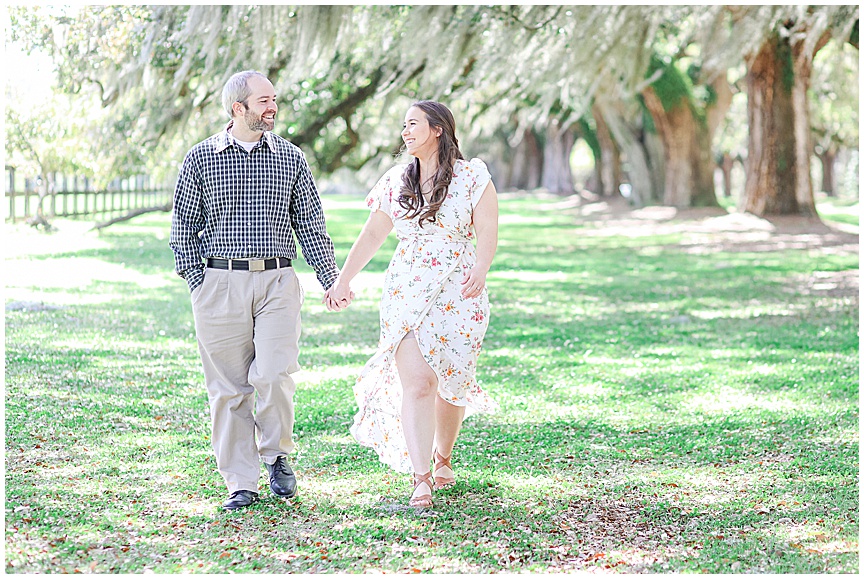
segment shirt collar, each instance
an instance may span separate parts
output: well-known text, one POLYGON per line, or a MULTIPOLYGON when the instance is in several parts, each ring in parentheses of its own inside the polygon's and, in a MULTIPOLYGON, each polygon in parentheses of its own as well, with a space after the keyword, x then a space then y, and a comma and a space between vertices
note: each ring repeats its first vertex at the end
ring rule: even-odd
MULTIPOLYGON (((236 142, 236 140, 230 132, 230 130, 233 125, 233 118, 217 136, 214 145, 215 152, 222 152, 236 142)), ((276 150, 273 136, 271 131, 264 131, 263 136, 263 140, 272 152, 276 150)))

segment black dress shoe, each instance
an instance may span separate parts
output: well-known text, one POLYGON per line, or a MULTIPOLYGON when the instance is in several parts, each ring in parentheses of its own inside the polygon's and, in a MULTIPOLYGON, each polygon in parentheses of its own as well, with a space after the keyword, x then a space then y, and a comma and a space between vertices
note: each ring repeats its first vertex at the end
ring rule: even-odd
POLYGON ((247 490, 238 490, 231 494, 228 500, 222 505, 225 510, 233 510, 245 507, 250 505, 258 500, 258 493, 247 490))
POLYGON ((296 493, 296 479, 291 467, 287 464, 287 460, 285 456, 279 456, 272 465, 264 463, 270 476, 270 489, 277 496, 289 498, 293 497, 296 493))

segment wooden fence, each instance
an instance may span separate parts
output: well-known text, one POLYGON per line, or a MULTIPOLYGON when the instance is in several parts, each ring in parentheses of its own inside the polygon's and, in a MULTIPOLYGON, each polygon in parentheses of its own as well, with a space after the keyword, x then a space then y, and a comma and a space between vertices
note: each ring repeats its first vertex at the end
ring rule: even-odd
MULTIPOLYGON (((173 196, 173 185, 152 184, 148 176, 143 175, 115 180, 105 190, 96 190, 89 179, 85 177, 58 175, 52 175, 53 186, 48 188, 50 192, 43 203, 43 212, 46 218, 57 217, 81 217, 106 218, 138 209, 164 205, 170 202, 173 196)), ((38 205, 40 183, 35 179, 16 179, 15 172, 7 167, 7 179, 5 194, 7 200, 4 220, 11 222, 21 221, 32 217, 36 212, 38 205)))

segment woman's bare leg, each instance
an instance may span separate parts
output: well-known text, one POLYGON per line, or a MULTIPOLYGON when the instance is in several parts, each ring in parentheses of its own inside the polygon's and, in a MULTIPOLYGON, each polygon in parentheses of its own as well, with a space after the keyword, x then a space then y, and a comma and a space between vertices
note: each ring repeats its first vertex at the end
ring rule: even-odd
MULTIPOLYGON (((436 426, 436 405, 438 377, 423 357, 412 332, 398 346, 394 356, 403 390, 402 420, 409 457, 415 473, 422 475, 429 472, 436 426)), ((432 488, 424 482, 416 488, 411 497, 432 493, 432 488)))
MULTIPOLYGON (((465 407, 452 405, 439 396, 436 399, 436 417, 435 450, 444 458, 450 458, 465 415, 465 407)), ((447 479, 454 478, 454 473, 450 467, 445 466, 435 472, 435 476, 440 476, 447 479)))

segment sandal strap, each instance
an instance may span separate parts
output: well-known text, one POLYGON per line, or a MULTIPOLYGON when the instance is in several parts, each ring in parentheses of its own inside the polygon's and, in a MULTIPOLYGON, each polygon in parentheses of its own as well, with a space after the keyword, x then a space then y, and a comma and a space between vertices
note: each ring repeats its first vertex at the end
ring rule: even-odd
POLYGON ((415 489, 421 484, 426 483, 431 489, 434 483, 432 479, 432 472, 430 471, 424 475, 420 475, 417 473, 413 473, 413 485, 415 489))
POLYGON ((441 455, 436 449, 434 453, 435 457, 435 465, 434 470, 436 471, 444 467, 452 468, 451 462, 452 454, 446 458, 441 455))

